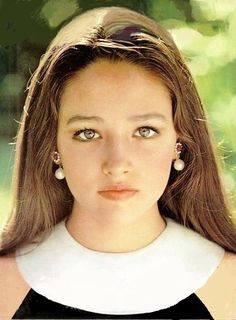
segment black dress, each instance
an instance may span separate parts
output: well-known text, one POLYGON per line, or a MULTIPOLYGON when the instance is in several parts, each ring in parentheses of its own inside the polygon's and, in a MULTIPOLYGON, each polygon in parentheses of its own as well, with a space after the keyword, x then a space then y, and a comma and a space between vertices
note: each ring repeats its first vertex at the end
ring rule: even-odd
POLYGON ((213 320, 213 318, 205 306, 198 297, 194 293, 189 296, 175 305, 168 308, 149 313, 120 315, 114 315, 95 313, 79 309, 72 308, 52 301, 39 294, 32 289, 31 289, 27 295, 19 308, 13 317, 13 319, 170 319, 174 320, 187 319, 208 319, 213 320))

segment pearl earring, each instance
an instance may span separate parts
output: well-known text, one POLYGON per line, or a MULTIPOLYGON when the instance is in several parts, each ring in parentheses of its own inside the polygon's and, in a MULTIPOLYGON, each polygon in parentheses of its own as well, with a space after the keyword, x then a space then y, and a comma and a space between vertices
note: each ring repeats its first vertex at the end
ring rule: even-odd
POLYGON ((55 174, 54 172, 56 178, 60 180, 64 179, 65 177, 64 171, 62 167, 61 166, 61 161, 59 153, 56 151, 54 151, 52 157, 53 160, 58 166, 59 164, 59 168, 55 171, 55 174))
POLYGON ((179 171, 183 170, 185 166, 185 162, 184 161, 180 159, 180 155, 182 150, 182 144, 178 142, 178 144, 177 142, 175 148, 176 156, 176 160, 175 160, 173 165, 175 169, 175 170, 179 171))

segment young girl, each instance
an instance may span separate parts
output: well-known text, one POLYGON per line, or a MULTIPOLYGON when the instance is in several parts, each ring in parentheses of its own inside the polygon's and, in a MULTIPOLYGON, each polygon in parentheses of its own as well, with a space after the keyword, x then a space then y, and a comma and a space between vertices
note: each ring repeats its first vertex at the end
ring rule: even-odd
POLYGON ((48 48, 31 80, 18 135, 14 176, 14 209, 5 227, 1 240, 0 309, 0 319, 28 318, 55 319, 83 318, 110 319, 114 318, 159 319, 236 319, 235 279, 236 255, 235 227, 226 202, 202 106, 192 78, 169 33, 148 17, 125 8, 110 7, 90 10, 76 18, 61 30, 48 48))

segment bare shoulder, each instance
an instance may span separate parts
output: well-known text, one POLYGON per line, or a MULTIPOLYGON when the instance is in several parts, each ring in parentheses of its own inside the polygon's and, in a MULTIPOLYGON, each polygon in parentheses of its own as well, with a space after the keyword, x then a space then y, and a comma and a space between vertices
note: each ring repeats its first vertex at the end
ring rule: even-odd
POLYGON ((210 278, 208 280, 206 284, 195 292, 196 294, 202 301, 206 306, 212 315, 214 319, 230 319, 228 320, 236 319, 236 254, 228 252, 225 252, 224 256, 221 262, 210 278))
POLYGON ((14 314, 17 310, 27 294, 30 289, 28 285, 24 280, 19 272, 14 255, 10 255, 8 256, 0 257, 0 268, 1 272, 0 273, 0 319, 11 319, 14 314))

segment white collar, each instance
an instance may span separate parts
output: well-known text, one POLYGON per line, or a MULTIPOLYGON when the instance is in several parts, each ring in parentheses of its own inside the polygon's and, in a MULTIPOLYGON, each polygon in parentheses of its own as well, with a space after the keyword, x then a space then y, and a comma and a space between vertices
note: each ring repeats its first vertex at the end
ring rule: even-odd
MULTIPOLYGON (((132 314, 152 312, 172 306, 185 298, 204 285, 219 264, 224 254, 224 249, 215 243, 208 240, 200 235, 169 218, 165 218, 167 223, 166 227, 159 237, 146 247, 135 251, 124 253, 111 253, 99 252, 86 248, 73 239, 67 230, 64 221, 56 225, 48 238, 28 254, 16 257, 17 264, 24 279, 35 291, 53 301, 69 306, 93 312, 109 314, 132 314)), ((35 247, 35 245, 30 245, 17 250, 17 255, 35 247)))

